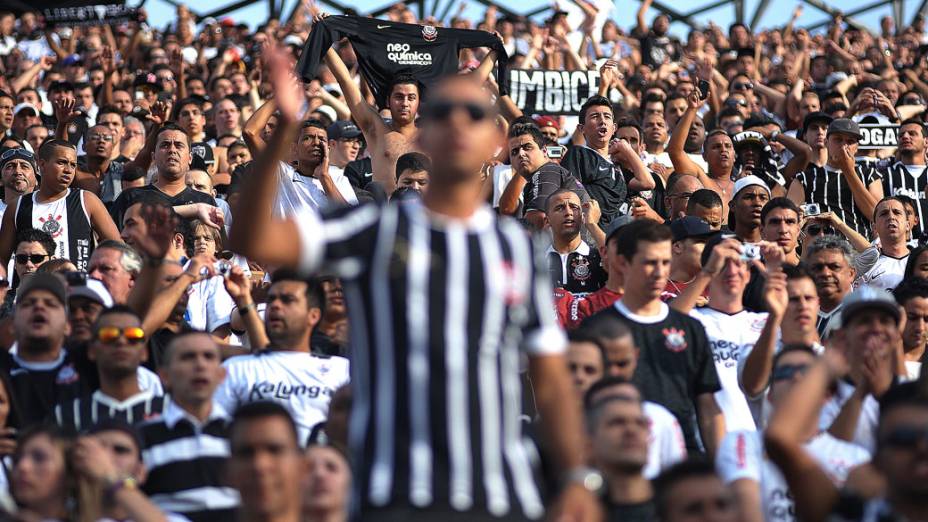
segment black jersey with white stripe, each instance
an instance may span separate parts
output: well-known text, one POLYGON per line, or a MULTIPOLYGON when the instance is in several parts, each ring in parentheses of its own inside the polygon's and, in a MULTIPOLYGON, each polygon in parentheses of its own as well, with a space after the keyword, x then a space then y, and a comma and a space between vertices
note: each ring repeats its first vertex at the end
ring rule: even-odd
POLYGON ((351 378, 354 396, 348 439, 353 457, 354 515, 362 517, 378 508, 426 508, 467 513, 477 519, 496 517, 524 520, 543 517, 543 501, 521 433, 522 391, 519 368, 523 349, 531 356, 563 353, 565 340, 554 316, 551 289, 540 241, 535 242, 513 218, 498 217, 485 205, 467 220, 453 220, 430 213, 418 200, 380 207, 372 205, 333 210, 320 219, 309 212, 297 217, 301 240, 300 269, 307 274, 323 268, 342 276, 351 325, 351 378))
POLYGON ((142 457, 148 474, 142 489, 158 507, 164 511, 181 514, 193 522, 223 522, 235 519, 235 511, 239 503, 238 491, 226 486, 223 474, 229 454, 229 416, 218 404, 214 403, 209 417, 202 423, 171 402, 160 417, 141 424, 138 428, 143 444, 142 457))
POLYGON ((158 395, 151 391, 143 391, 123 401, 120 401, 98 390, 91 394, 58 404, 54 410, 55 422, 61 427, 79 432, 86 430, 101 422, 116 420, 132 425, 161 416, 166 400, 164 396, 158 395))
MULTIPOLYGON (((795 181, 801 184, 805 193, 805 203, 818 203, 822 212, 832 212, 857 232, 867 238, 871 237, 870 222, 870 216, 866 216, 855 203, 851 190, 841 171, 827 166, 820 166, 810 163, 805 170, 796 175, 795 181)), ((857 162, 856 167, 856 173, 866 187, 880 179, 880 173, 871 162, 857 162)))
POLYGON ((928 229, 928 198, 926 194, 928 187, 928 165, 907 165, 896 159, 881 171, 885 196, 905 196, 911 198, 916 204, 916 210, 919 220, 918 228, 914 232, 917 237, 924 237, 928 229))

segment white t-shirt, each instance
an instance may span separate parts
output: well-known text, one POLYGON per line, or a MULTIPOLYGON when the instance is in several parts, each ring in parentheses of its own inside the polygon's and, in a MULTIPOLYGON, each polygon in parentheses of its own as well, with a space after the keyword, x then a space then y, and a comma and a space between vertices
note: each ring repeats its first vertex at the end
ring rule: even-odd
MULTIPOLYGON (((212 332, 220 327, 230 323, 231 319, 231 312, 235 305, 233 300, 225 289, 223 276, 218 275, 199 281, 191 285, 188 289, 188 299, 187 308, 184 319, 192 327, 197 330, 212 332)), ((189 264, 189 260, 184 266, 185 270, 189 264)))
MULTIPOLYGON (((493 195, 492 206, 496 209, 499 205, 499 201, 508 184, 514 176, 514 172, 511 166, 503 164, 501 164, 494 167, 492 173, 492 179, 493 195)), ((519 200, 522 201, 522 196, 520 192, 519 200)))
POLYGON ((215 393, 214 398, 226 411, 233 412, 242 404, 262 400, 270 400, 280 403, 289 409, 297 425, 301 444, 306 442, 313 426, 326 419, 330 400, 335 391, 341 386, 349 382, 349 361, 341 357, 321 357, 304 352, 282 351, 265 351, 260 353, 233 357, 222 363, 228 374, 215 393))
POLYGON ((722 389, 715 394, 716 401, 724 415, 727 431, 752 430, 756 429, 753 415, 738 380, 738 369, 739 359, 750 352, 757 340, 766 322, 767 314, 751 312, 744 310, 735 314, 729 314, 706 307, 692 309, 690 316, 697 319, 703 324, 709 341, 722 389))
POLYGON ((904 361, 907 374, 903 380, 906 381, 913 381, 918 379, 921 373, 922 363, 919 361, 904 361))
MULTIPOLYGON (((880 410, 879 403, 873 396, 868 394, 864 399, 854 438, 852 442, 862 447, 872 454, 876 448, 876 432, 880 410)), ((837 391, 823 406, 819 419, 819 428, 826 431, 838 416, 842 407, 854 392, 854 386, 844 381, 839 381, 837 391)))
POLYGON ((643 471, 644 478, 653 479, 663 470, 670 466, 687 458, 687 452, 683 435, 676 417, 663 406, 649 401, 642 401, 642 407, 645 415, 648 419, 650 427, 648 461, 643 471))
MULTIPOLYGON (((329 174, 341 195, 349 204, 356 205, 358 202, 357 196, 348 178, 344 173, 344 168, 338 167, 334 165, 329 165, 329 174)), ((313 178, 313 182, 320 191, 323 191, 322 183, 317 179, 313 178)))
POLYGON ((279 190, 274 208, 275 215, 281 217, 299 216, 308 211, 317 212, 326 205, 327 199, 322 191, 313 183, 307 182, 305 178, 299 175, 293 167, 281 161, 278 168, 279 190))
MULTIPOLYGON (((758 483, 760 488, 762 513, 767 521, 795 520, 795 511, 791 496, 784 477, 775 464, 765 458, 761 431, 735 431, 727 434, 720 445, 716 459, 716 467, 723 481, 728 484, 744 478, 758 483)), ((838 487, 842 486, 851 468, 870 460, 870 456, 864 449, 852 444, 838 439, 826 433, 821 433, 805 444, 804 448, 818 463, 838 487)))
POLYGON ((891 290, 897 286, 903 279, 908 258, 908 255, 900 258, 893 257, 880 253, 874 265, 854 282, 855 289, 865 285, 884 290, 891 290))

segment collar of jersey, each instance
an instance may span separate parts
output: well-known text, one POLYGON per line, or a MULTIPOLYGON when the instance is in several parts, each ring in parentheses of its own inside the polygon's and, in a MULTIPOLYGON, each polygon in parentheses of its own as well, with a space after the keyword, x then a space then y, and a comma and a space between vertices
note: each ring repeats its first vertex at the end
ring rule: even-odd
POLYGON ((490 229, 495 221, 494 215, 489 206, 485 204, 478 207, 470 217, 462 219, 449 217, 430 211, 418 199, 402 203, 400 207, 413 221, 441 230, 463 229, 468 232, 478 232, 490 229))
POLYGON ((54 361, 44 362, 29 362, 22 359, 18 356, 18 345, 14 342, 9 351, 15 362, 22 368, 33 371, 46 371, 51 370, 62 364, 67 354, 67 350, 64 348, 61 349, 58 357, 54 361))
POLYGON ((185 418, 195 426, 200 426, 217 419, 228 419, 229 415, 219 402, 213 401, 210 413, 205 423, 200 423, 200 421, 181 408, 181 407, 172 401, 169 401, 162 414, 162 418, 169 429, 173 429, 180 420, 185 418))
POLYGON ((659 313, 653 316, 644 316, 632 313, 623 303, 622 299, 620 299, 615 301, 614 306, 617 311, 622 315, 636 322, 644 324, 656 324, 666 319, 669 314, 669 306, 662 301, 659 313))
POLYGON ((547 253, 553 252, 559 255, 568 255, 574 253, 578 253, 585 256, 589 256, 591 251, 591 247, 587 243, 581 239, 580 243, 578 244, 577 248, 566 254, 561 254, 554 249, 553 242, 548 245, 547 253))
POLYGON ((122 401, 120 401, 106 394, 102 390, 98 390, 93 393, 93 398, 98 402, 110 408, 118 410, 124 410, 138 403, 142 402, 150 398, 155 394, 149 390, 144 390, 122 401))

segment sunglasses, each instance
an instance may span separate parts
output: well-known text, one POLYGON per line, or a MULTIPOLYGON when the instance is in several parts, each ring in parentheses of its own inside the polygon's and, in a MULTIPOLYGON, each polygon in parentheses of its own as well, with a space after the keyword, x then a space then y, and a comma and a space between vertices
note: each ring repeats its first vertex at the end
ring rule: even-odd
POLYGON ((880 442, 884 446, 900 449, 916 449, 919 443, 924 443, 928 444, 928 428, 917 426, 901 426, 884 435, 880 442))
POLYGON ((4 152, 0 156, 0 160, 5 160, 17 155, 22 156, 28 158, 34 158, 34 154, 26 149, 20 148, 13 148, 15 149, 10 149, 4 152))
POLYGON ((125 338, 125 340, 131 344, 138 344, 144 341, 145 337, 144 331, 138 327, 127 327, 121 329, 117 327, 101 327, 96 334, 97 340, 104 344, 115 344, 121 338, 125 338))
POLYGON ((425 119, 436 121, 446 121, 456 109, 461 109, 465 110, 472 122, 477 122, 482 121, 490 117, 491 113, 491 109, 477 103, 471 102, 456 102, 444 100, 437 100, 425 106, 421 114, 425 119))
POLYGON ((812 224, 807 227, 805 231, 807 235, 813 236, 824 235, 836 235, 836 231, 831 225, 812 224))
POLYGON ((738 106, 745 107, 747 106, 747 102, 745 100, 728 98, 725 102, 725 105, 728 106, 733 107, 738 106))
POLYGON ((783 365, 774 369, 772 375, 772 381, 781 381, 793 379, 797 374, 803 375, 809 370, 809 365, 783 365))
POLYGON ((49 256, 48 254, 16 254, 15 259, 16 263, 21 264, 31 263, 34 264, 39 264, 45 261, 49 256))
POLYGON ((752 83, 748 82, 740 82, 732 84, 732 89, 738 91, 753 90, 754 87, 752 83))

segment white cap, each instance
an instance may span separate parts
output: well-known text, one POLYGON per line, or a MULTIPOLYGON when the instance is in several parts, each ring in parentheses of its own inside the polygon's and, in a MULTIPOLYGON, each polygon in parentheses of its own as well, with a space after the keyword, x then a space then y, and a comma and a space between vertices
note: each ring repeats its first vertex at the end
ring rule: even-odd
POLYGON ((319 112, 325 114, 333 122, 337 121, 338 117, 336 111, 331 107, 327 105, 322 105, 316 108, 314 112, 319 112))
POLYGON ((304 43, 303 39, 298 36, 294 34, 289 34, 283 40, 284 45, 294 45, 300 47, 302 47, 304 43))
POLYGON ((101 304, 106 308, 111 308, 114 304, 112 296, 100 280, 92 278, 87 278, 86 284, 70 286, 68 293, 68 298, 79 297, 83 297, 101 304))
POLYGON ((760 178, 754 175, 749 175, 741 178, 736 181, 732 197, 733 200, 740 191, 751 186, 758 186, 763 187, 770 195, 770 190, 767 184, 760 178))
POLYGON ((14 116, 20 112, 25 109, 30 109, 34 111, 37 116, 40 114, 40 111, 33 105, 27 102, 22 102, 14 107, 14 116))

